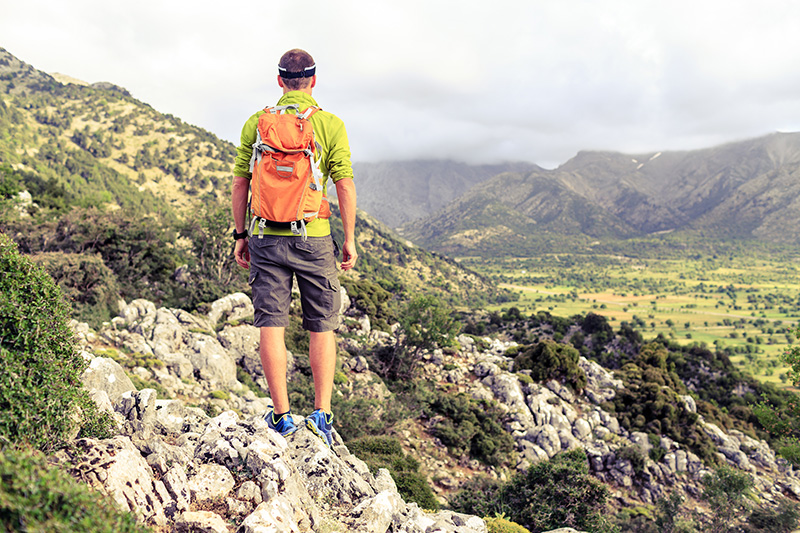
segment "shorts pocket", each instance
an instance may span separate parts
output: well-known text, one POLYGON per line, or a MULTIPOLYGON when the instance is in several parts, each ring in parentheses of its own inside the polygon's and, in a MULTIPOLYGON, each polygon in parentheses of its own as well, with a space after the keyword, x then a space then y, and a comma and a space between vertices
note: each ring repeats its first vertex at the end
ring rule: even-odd
POLYGON ((299 238, 296 244, 296 249, 301 252, 312 255, 317 256, 333 252, 332 241, 328 238, 309 238, 305 241, 299 238))
POLYGON ((338 278, 339 277, 333 277, 328 279, 330 289, 336 293, 340 292, 340 282, 338 278))

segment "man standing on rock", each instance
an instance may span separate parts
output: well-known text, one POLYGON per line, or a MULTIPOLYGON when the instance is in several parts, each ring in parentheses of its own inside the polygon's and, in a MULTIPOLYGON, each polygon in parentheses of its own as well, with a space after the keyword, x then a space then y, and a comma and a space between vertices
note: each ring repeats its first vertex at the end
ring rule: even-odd
MULTIPOLYGON (((300 228, 293 221, 291 229, 254 215, 248 228, 246 219, 253 175, 254 144, 261 141, 264 128, 259 128, 259 120, 265 109, 250 116, 243 128, 235 162, 232 192, 232 210, 234 218, 235 260, 241 267, 250 269, 249 282, 252 288, 255 311, 254 325, 260 328, 260 355, 274 409, 266 415, 268 426, 286 436, 298 430, 291 414, 286 382, 287 360, 284 333, 289 324, 292 278, 296 276, 300 292, 304 327, 310 334, 310 361, 315 385, 315 410, 305 420, 305 425, 324 440, 328 447, 332 446, 332 419, 331 405, 336 355, 335 330, 339 324, 340 294, 333 240, 331 236, 329 220, 321 217, 327 206, 319 210, 320 216, 307 223, 300 221, 300 228)), ((284 92, 277 106, 297 105, 287 113, 307 115, 312 126, 317 150, 314 156, 321 172, 323 195, 326 191, 328 178, 335 183, 344 230, 342 271, 352 268, 357 258, 355 239, 356 195, 351 165, 349 143, 343 122, 336 116, 320 109, 311 94, 317 80, 314 59, 304 50, 292 49, 280 58, 277 82, 284 92)))

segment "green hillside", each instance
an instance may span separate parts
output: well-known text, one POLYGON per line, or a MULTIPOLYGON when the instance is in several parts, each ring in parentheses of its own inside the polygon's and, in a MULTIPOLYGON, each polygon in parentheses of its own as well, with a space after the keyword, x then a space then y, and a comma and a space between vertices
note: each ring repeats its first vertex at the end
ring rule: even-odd
POLYGON ((200 128, 186 124, 173 116, 160 113, 148 105, 133 98, 126 90, 107 83, 90 85, 64 84, 20 61, 0 48, 0 160, 18 172, 26 183, 42 183, 58 192, 69 205, 110 209, 119 208, 141 214, 154 213, 170 216, 190 208, 201 194, 220 196, 227 194, 234 147, 200 128))
MULTIPOLYGON (((0 49, 0 228, 19 244, 20 250, 44 265, 74 302, 76 317, 96 323, 114 317, 117 299, 147 298, 163 305, 192 309, 232 292, 248 290, 245 271, 233 264, 229 191, 235 147, 206 131, 159 112, 132 97, 125 89, 109 84, 62 83, 0 49)), ((391 314, 394 301, 419 292, 433 293, 461 307, 505 300, 507 293, 451 260, 413 246, 364 213, 358 213, 358 237, 361 257, 356 269, 345 276, 345 283, 355 294, 381 300, 383 312, 391 314)), ((335 231, 342 242, 340 224, 335 220, 335 231)))

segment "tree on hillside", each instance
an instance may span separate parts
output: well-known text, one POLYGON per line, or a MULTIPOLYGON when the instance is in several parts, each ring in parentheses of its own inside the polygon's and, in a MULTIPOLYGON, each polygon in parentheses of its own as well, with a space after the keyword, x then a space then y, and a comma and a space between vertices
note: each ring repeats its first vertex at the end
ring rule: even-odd
POLYGON ((399 314, 400 327, 402 335, 398 336, 398 342, 394 348, 381 356, 384 376, 392 380, 408 379, 413 377, 424 353, 439 347, 453 346, 461 325, 453 315, 451 309, 444 306, 436 297, 428 295, 418 295, 408 302, 399 314))
POLYGON ((229 204, 215 199, 205 204, 201 210, 181 227, 181 236, 190 239, 192 253, 190 257, 191 287, 191 294, 187 295, 190 307, 194 307, 200 303, 213 301, 232 292, 240 291, 246 288, 243 277, 243 271, 235 262, 233 256, 233 242, 231 238, 233 227, 229 204))
MULTIPOLYGON (((785 405, 776 405, 764 397, 762 401, 753 406, 753 411, 761 425, 773 436, 777 438, 778 442, 776 450, 780 455, 791 462, 796 466, 800 466, 800 401, 795 397, 785 405)), ((791 367, 787 374, 792 383, 796 387, 800 387, 800 346, 791 346, 783 353, 781 359, 791 367)), ((795 331, 796 338, 800 338, 800 326, 795 331)))

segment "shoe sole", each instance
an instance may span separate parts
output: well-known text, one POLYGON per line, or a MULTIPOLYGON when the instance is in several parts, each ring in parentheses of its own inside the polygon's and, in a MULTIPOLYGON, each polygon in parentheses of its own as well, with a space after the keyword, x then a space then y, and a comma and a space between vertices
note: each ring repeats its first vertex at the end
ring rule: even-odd
POLYGON ((313 420, 307 419, 305 421, 306 427, 312 431, 315 435, 321 439, 326 446, 330 449, 332 449, 332 445, 328 443, 328 440, 324 433, 318 427, 313 420))

